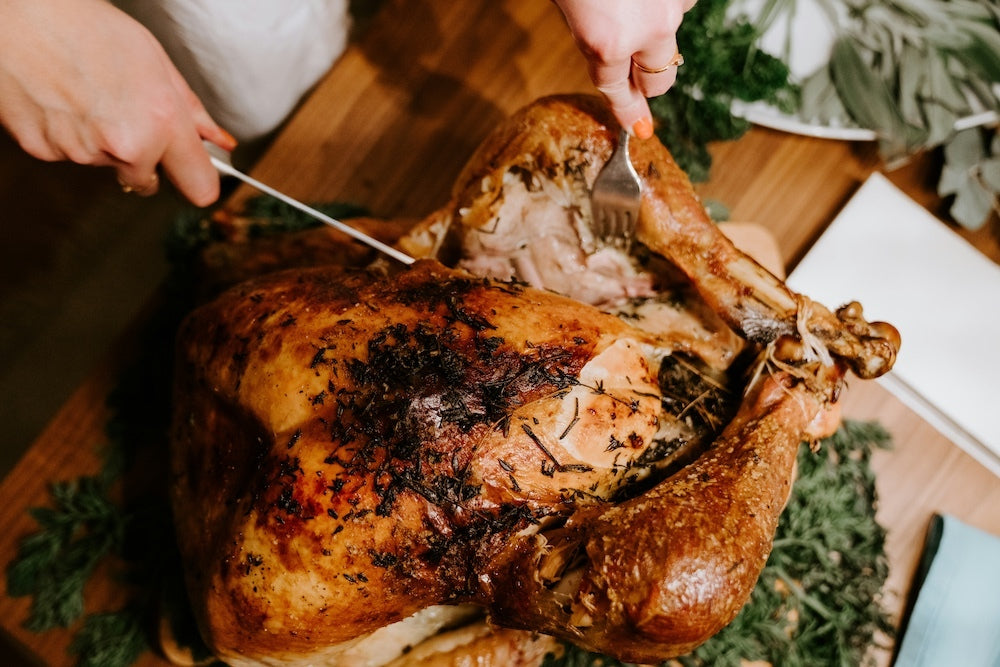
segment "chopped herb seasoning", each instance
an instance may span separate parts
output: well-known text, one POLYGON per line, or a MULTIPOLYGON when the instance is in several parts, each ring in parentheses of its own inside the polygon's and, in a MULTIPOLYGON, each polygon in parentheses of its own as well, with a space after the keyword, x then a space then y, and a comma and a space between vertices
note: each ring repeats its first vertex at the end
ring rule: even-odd
POLYGON ((369 552, 372 564, 376 567, 383 569, 391 568, 398 563, 399 559, 395 554, 388 552, 377 552, 371 549, 369 552))
MULTIPOLYGON (((532 441, 553 463, 555 467, 561 467, 560 463, 541 441, 540 439, 527 424, 522 424, 522 429, 532 441)), ((543 465, 543 473, 545 473, 544 464, 543 465)))
POLYGON ((511 489, 516 493, 521 492, 521 488, 513 475, 514 474, 508 474, 509 479, 511 483, 511 489))

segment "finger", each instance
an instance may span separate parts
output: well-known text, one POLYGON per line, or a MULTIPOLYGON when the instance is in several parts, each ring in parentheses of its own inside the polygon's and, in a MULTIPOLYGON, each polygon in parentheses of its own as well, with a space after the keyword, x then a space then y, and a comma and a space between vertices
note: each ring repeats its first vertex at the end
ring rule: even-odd
POLYGON ((652 134, 652 117, 646 99, 627 79, 623 85, 599 89, 608 101, 610 109, 622 127, 627 129, 634 135, 641 139, 649 138, 652 134))
POLYGON ((610 109, 620 124, 638 138, 645 139, 652 135, 652 117, 646 100, 642 93, 634 86, 630 76, 632 65, 630 59, 612 64, 594 66, 592 74, 595 85, 608 101, 610 109))
POLYGON ((159 191, 160 181, 157 169, 159 158, 165 148, 161 138, 155 135, 148 141, 142 139, 142 131, 137 134, 116 132, 105 134, 105 148, 103 152, 104 158, 92 164, 98 165, 107 164, 115 169, 118 183, 124 192, 144 196, 152 196, 159 191))
MULTIPOLYGON (((130 194, 135 194, 141 196, 151 196, 156 194, 159 190, 159 177, 156 170, 146 176, 144 180, 139 180, 130 175, 123 175, 122 170, 118 170, 117 179, 120 186, 125 193, 130 194)), ((124 170, 131 174, 131 170, 124 170)))
POLYGON ((673 66, 668 69, 661 72, 646 72, 635 65, 632 72, 632 80, 636 89, 646 98, 656 97, 665 93, 673 86, 676 81, 677 75, 677 67, 673 66))
POLYGON ((160 163, 166 176, 184 197, 197 206, 209 206, 218 199, 220 191, 219 175, 212 163, 200 137, 192 126, 189 131, 177 136, 169 143, 160 163))
POLYGON ((166 65, 170 74, 170 78, 174 87, 183 100, 193 119, 196 130, 201 138, 209 141, 230 152, 236 148, 238 142, 231 134, 217 124, 205 108, 201 101, 193 91, 173 64, 167 61, 166 65))
POLYGON ((675 39, 671 38, 658 43, 655 47, 645 49, 634 54, 632 58, 631 77, 636 88, 646 97, 654 97, 663 94, 672 87, 676 80, 679 66, 683 61, 679 54, 675 39))
POLYGON ((230 151, 235 147, 235 140, 217 125, 187 83, 164 54, 164 65, 169 73, 170 80, 182 106, 188 113, 176 119, 160 161, 164 173, 182 195, 197 206, 208 206, 218 199, 220 188, 218 173, 210 161, 209 156, 202 143, 203 137, 230 151))

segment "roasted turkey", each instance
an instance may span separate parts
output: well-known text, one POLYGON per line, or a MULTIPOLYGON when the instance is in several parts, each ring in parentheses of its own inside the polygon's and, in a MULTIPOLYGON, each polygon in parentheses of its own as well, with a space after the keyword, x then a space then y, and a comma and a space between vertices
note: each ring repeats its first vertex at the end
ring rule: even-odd
POLYGON ((190 314, 179 331, 171 478, 172 501, 189 594, 202 635, 214 654, 230 664, 424 665, 433 651, 450 665, 462 651, 478 655, 479 664, 537 664, 559 638, 626 661, 657 662, 689 652, 730 622, 746 601, 770 552, 777 521, 790 489, 799 444, 823 435, 848 370, 868 379, 891 369, 900 340, 891 325, 866 322, 857 303, 833 312, 790 290, 721 235, 665 148, 654 140, 635 144, 632 158, 645 187, 634 252, 600 246, 589 232, 589 185, 611 152, 618 128, 596 98, 556 97, 539 100, 500 126, 469 159, 446 205, 399 236, 404 225, 359 221, 421 259, 408 268, 369 258, 322 230, 266 245, 233 244, 210 255, 213 289, 233 283, 190 314))

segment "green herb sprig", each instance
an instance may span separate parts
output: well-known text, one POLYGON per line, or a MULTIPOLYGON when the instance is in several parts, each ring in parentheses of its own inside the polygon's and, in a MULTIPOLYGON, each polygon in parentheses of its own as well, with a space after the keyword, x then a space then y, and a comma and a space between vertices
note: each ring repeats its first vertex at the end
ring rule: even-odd
POLYGON ((782 61, 759 50, 755 45, 761 34, 754 25, 745 19, 734 19, 727 16, 728 0, 700 0, 687 14, 677 33, 678 44, 685 57, 685 65, 679 71, 676 84, 668 93, 650 100, 650 107, 656 122, 656 134, 693 181, 700 182, 708 179, 711 163, 708 146, 711 142, 738 139, 750 128, 749 122, 732 114, 729 108, 734 99, 748 102, 763 101, 785 110, 792 110, 797 103, 797 90, 788 80, 788 68, 782 61))
MULTIPOLYGON (((944 147, 946 164, 938 187, 940 194, 956 196, 949 212, 957 222, 970 229, 980 228, 997 208, 1000 186, 995 164, 1000 158, 1000 143, 990 139, 996 135, 996 119, 984 129, 967 130, 955 124, 962 119, 1000 111, 1000 0, 815 0, 838 30, 829 62, 801 82, 801 103, 795 114, 806 122, 866 128, 875 132, 883 161, 891 169, 918 153, 944 147), (975 144, 969 133, 979 137, 975 144)), ((800 0, 768 0, 754 23, 764 33, 775 20, 786 19, 795 13, 800 0)))
POLYGON ((8 593, 14 597, 32 595, 31 613, 25 627, 34 631, 42 631, 57 627, 67 627, 79 618, 84 608, 83 589, 97 565, 108 555, 120 552, 123 543, 126 518, 108 495, 108 475, 82 477, 72 482, 55 483, 50 488, 54 507, 34 507, 29 511, 41 530, 21 541, 16 559, 7 571, 8 593))

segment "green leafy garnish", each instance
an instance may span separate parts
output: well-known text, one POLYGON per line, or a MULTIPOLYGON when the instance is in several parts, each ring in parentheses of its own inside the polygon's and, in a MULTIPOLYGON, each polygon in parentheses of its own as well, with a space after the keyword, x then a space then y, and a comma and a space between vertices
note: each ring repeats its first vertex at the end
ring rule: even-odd
POLYGON ((88 616, 79 632, 75 636, 69 648, 70 652, 78 657, 78 667, 110 667, 132 665, 149 647, 143 622, 144 616, 141 611, 127 608, 118 612, 94 614, 88 616))
POLYGON ((952 217, 966 228, 975 229, 983 225, 992 213, 1000 208, 1000 134, 976 128, 971 128, 958 133, 944 147, 944 163, 938 185, 938 195, 954 197, 950 210, 952 217))
POLYGON ((42 529, 21 542, 16 558, 7 571, 7 585, 10 596, 32 596, 31 612, 25 626, 34 631, 42 631, 57 627, 67 627, 79 618, 84 608, 83 589, 98 564, 108 555, 119 553, 123 542, 125 518, 120 509, 108 496, 108 475, 82 477, 72 482, 56 483, 50 486, 54 507, 36 507, 29 511, 42 529))
MULTIPOLYGON (((1000 188, 995 177, 996 161, 1000 159, 1000 142, 990 140, 996 135, 996 115, 990 122, 987 114, 1000 112, 1000 0, 809 0, 817 3, 838 31, 829 62, 801 82, 801 103, 795 113, 805 122, 866 128, 875 132, 883 162, 892 169, 916 154, 944 146, 947 161, 938 186, 939 193, 956 197, 950 211, 956 222, 971 230, 982 226, 997 207, 1000 188), (975 130, 982 145, 971 151, 967 119, 981 116, 985 129, 975 130)), ((767 0, 765 9, 753 23, 763 32, 780 16, 789 17, 797 10, 800 0, 767 0)))
POLYGON ((650 107, 656 122, 658 138, 669 148, 675 159, 694 182, 707 180, 712 163, 707 144, 716 141, 737 139, 749 129, 750 123, 732 114, 730 109, 733 100, 768 102, 779 108, 790 110, 796 105, 796 88, 788 81, 788 68, 783 62, 756 48, 760 33, 749 21, 727 17, 728 0, 700 0, 686 15, 677 34, 678 45, 685 58, 685 65, 679 70, 676 84, 668 93, 650 100, 650 107))

